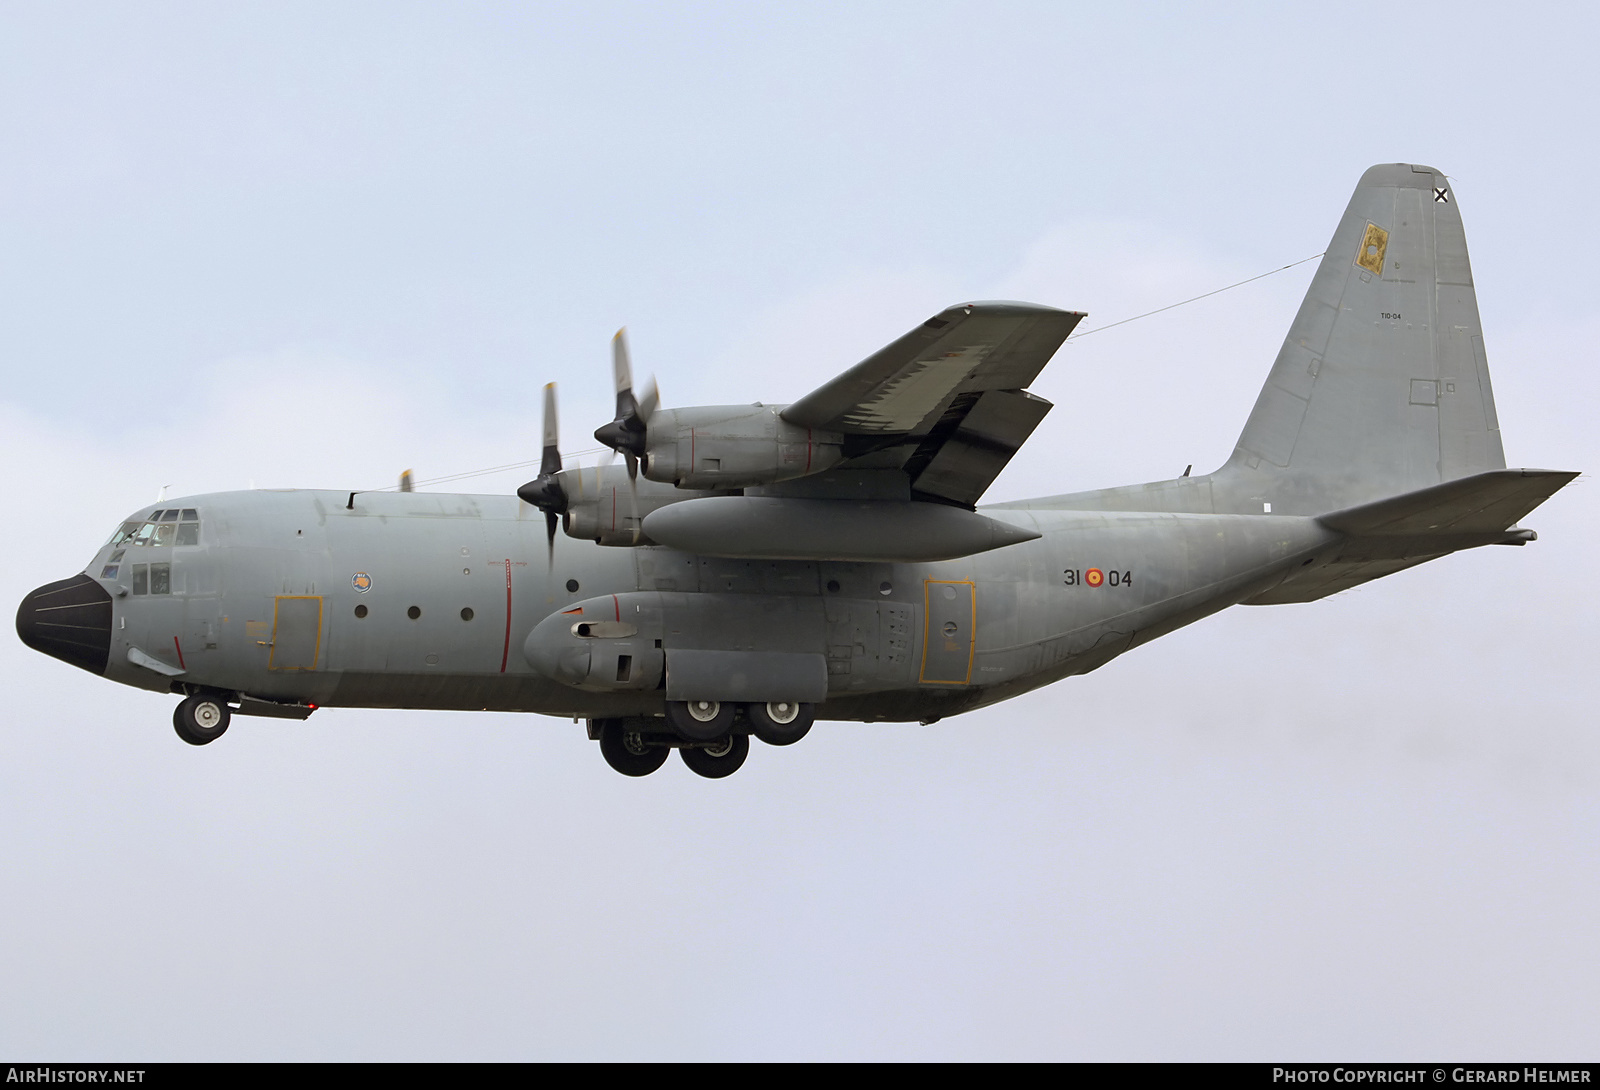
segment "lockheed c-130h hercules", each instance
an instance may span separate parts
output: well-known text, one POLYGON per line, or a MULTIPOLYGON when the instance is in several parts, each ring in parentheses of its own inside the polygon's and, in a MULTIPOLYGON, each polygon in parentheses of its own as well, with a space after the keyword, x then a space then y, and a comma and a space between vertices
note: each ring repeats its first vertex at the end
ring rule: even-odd
POLYGON ((131 515, 80 575, 32 591, 18 608, 18 632, 29 646, 121 683, 181 695, 173 723, 187 743, 213 742, 237 713, 302 718, 326 706, 527 711, 585 719, 607 762, 629 776, 654 772, 675 748, 695 773, 718 778, 741 767, 754 737, 777 746, 799 741, 815 720, 935 721, 1098 668, 1130 648, 1235 604, 1308 602, 1461 549, 1534 540, 1517 522, 1577 474, 1505 467, 1460 214, 1447 178, 1429 166, 1375 166, 1361 178, 1229 461, 1206 475, 982 507, 975 504, 1052 406, 1026 389, 1084 315, 1023 303, 970 303, 945 310, 794 404, 668 409, 634 395, 624 342, 615 342, 616 418, 595 432, 624 462, 595 469, 564 468, 557 447, 553 389, 547 388, 542 472, 513 496, 257 490, 171 500, 131 515))

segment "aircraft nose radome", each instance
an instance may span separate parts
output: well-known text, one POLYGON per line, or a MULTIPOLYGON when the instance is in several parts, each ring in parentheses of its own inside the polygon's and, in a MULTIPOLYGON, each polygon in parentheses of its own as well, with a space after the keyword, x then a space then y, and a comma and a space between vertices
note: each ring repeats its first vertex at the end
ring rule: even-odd
POLYGON ((98 582, 86 575, 80 575, 36 588, 24 598, 17 612, 16 625, 19 638, 30 647, 96 674, 104 674, 109 656, 112 628, 112 598, 98 582))

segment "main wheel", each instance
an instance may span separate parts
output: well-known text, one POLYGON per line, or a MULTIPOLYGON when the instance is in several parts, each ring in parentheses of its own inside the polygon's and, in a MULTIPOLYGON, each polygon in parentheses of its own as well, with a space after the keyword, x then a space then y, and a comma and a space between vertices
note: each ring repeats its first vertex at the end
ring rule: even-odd
POLYGON ((602 721, 600 733, 600 746, 603 757, 614 770, 627 776, 640 777, 653 773, 664 764, 670 753, 670 746, 649 744, 643 734, 624 721, 615 719, 602 721))
POLYGON ((708 778, 722 778, 730 775, 741 767, 748 755, 750 746, 748 734, 731 734, 704 747, 685 747, 679 750, 685 764, 698 775, 708 778))
POLYGON ((807 734, 814 722, 815 714, 814 704, 789 701, 775 701, 763 704, 749 703, 745 709, 746 715, 757 738, 770 745, 782 746, 796 743, 807 734))
POLYGON ((227 731, 231 717, 226 702, 219 696, 195 694, 185 698, 174 711, 173 722, 175 731, 182 740, 189 744, 198 746, 208 744, 227 731))
POLYGON ((718 740, 729 734, 734 719, 735 707, 729 702, 703 701, 670 701, 666 703, 666 718, 678 735, 686 740, 706 742, 718 740))

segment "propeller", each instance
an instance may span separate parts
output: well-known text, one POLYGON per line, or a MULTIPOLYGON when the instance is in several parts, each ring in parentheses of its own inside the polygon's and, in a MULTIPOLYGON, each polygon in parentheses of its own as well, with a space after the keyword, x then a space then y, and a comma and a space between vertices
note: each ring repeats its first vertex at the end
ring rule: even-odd
POLYGON ((569 499, 558 475, 563 467, 558 446, 558 432, 555 383, 548 383, 544 389, 543 447, 539 476, 519 488, 516 492, 521 499, 544 512, 547 530, 547 545, 552 566, 554 542, 559 519, 568 509, 569 499))
POLYGON ((659 390, 653 379, 642 400, 635 398, 625 329, 619 329, 613 339, 613 366, 616 390, 616 418, 595 431, 596 439, 625 458, 630 481, 637 480, 638 460, 646 453, 646 431, 648 422, 659 402, 659 390))

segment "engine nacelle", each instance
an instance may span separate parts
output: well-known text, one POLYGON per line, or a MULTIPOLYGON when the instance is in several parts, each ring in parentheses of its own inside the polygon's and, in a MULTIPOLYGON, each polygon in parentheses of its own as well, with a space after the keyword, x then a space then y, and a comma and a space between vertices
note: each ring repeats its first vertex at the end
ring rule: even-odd
POLYGON ((693 489, 722 489, 754 486, 798 478, 830 468, 843 458, 843 435, 792 424, 778 415, 783 407, 758 405, 698 407, 656 411, 649 420, 642 471, 651 480, 693 489))
POLYGON ((619 462, 606 466, 562 470, 558 477, 567 505, 562 517, 562 526, 568 536, 606 546, 627 547, 656 544, 642 532, 642 518, 669 504, 712 494, 708 492, 688 492, 644 479, 629 481, 623 464, 619 462))

